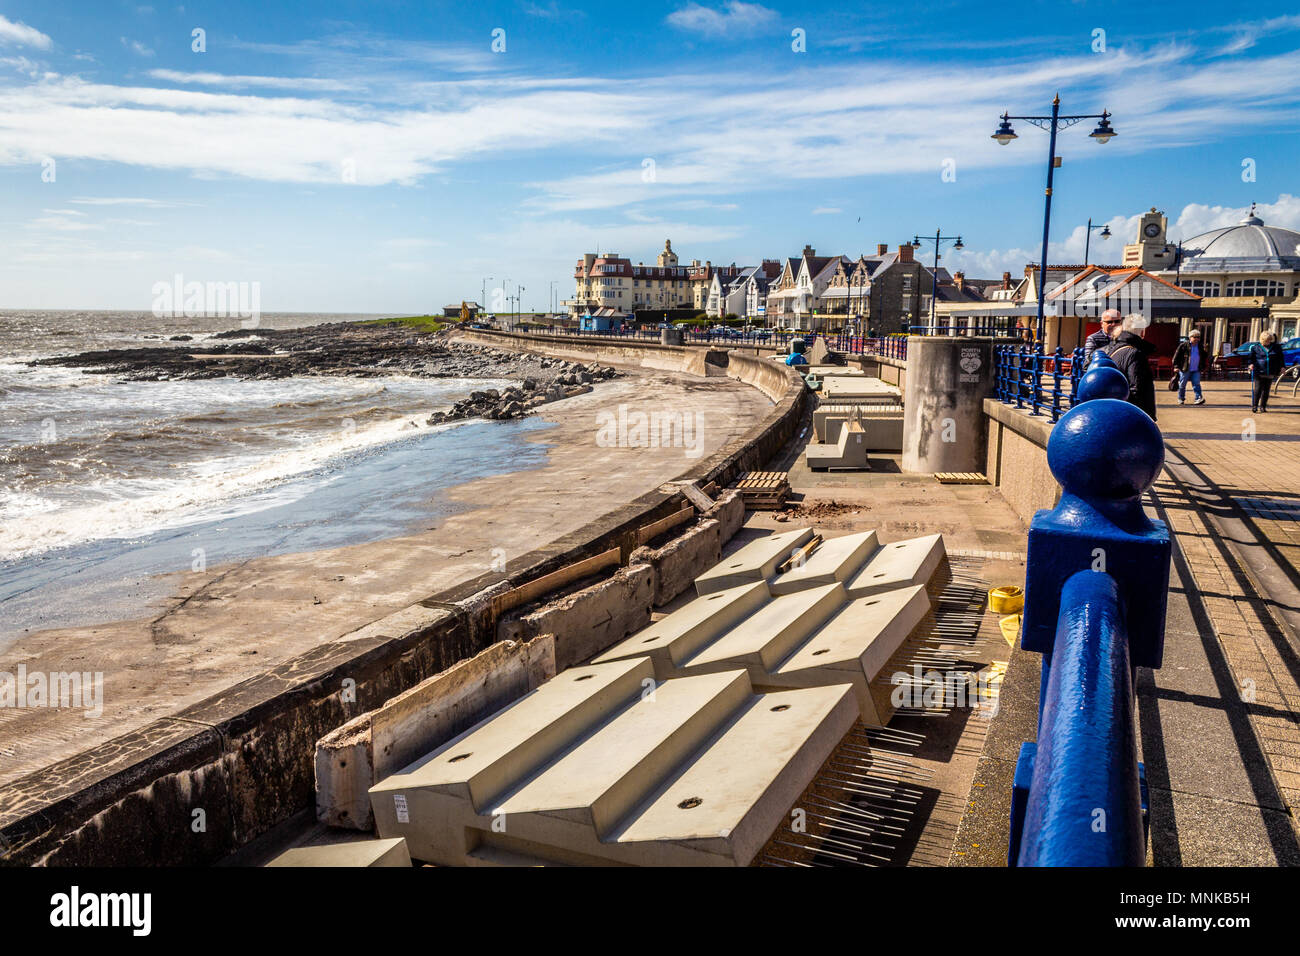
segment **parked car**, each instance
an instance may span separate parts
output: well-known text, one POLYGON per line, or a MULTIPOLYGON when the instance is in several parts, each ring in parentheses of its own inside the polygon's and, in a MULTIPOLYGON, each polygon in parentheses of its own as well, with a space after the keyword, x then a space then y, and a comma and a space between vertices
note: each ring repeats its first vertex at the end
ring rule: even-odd
POLYGON ((1248 356, 1252 347, 1259 344, 1256 340, 1245 343, 1230 351, 1216 361, 1225 370, 1240 370, 1246 367, 1248 356))
POLYGON ((1300 364, 1300 335, 1286 340, 1281 343, 1284 357, 1284 365, 1288 367, 1293 365, 1300 364))

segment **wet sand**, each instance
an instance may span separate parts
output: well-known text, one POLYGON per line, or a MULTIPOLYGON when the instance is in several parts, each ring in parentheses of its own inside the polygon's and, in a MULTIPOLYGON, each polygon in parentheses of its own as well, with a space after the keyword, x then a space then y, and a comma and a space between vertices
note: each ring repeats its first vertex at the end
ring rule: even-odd
POLYGON ((94 626, 53 629, 25 635, 0 654, 0 670, 12 673, 23 663, 29 673, 60 671, 103 672, 103 713, 95 718, 77 710, 0 708, 0 784, 173 713, 290 658, 490 569, 495 558, 515 558, 558 538, 690 469, 698 460, 682 448, 599 447, 597 413, 616 413, 620 404, 647 411, 669 411, 700 415, 704 457, 748 431, 772 406, 757 390, 728 378, 639 372, 597 387, 591 393, 541 407, 538 417, 554 426, 530 432, 526 440, 548 445, 546 463, 539 469, 484 478, 448 489, 452 499, 466 509, 427 531, 396 538, 321 551, 265 557, 165 577, 167 597, 128 620, 94 626))

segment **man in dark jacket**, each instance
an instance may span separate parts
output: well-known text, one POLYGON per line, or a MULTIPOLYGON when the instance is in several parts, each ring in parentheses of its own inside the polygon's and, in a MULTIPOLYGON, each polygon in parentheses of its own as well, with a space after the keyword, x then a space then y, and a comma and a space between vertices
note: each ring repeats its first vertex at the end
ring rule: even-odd
POLYGON ((1187 384, 1190 380, 1194 390, 1194 405, 1206 404, 1201 387, 1201 373, 1207 364, 1205 352, 1201 344, 1201 332, 1194 328, 1189 334, 1188 340, 1180 344, 1175 351, 1172 361, 1173 366, 1179 377, 1178 401, 1181 406, 1185 401, 1187 384))
POLYGON ((1118 309, 1109 309, 1104 311, 1100 319, 1100 329, 1088 336, 1085 341, 1082 365, 1086 371, 1095 351, 1102 349, 1113 341, 1113 337, 1119 333, 1122 320, 1121 315, 1118 309))
POLYGON ((1252 346, 1248 358, 1252 380, 1252 412, 1268 412, 1267 405, 1272 383, 1281 374, 1284 364, 1284 354, 1277 340, 1276 334, 1270 330, 1262 333, 1259 344, 1252 346))
POLYGON ((1155 350, 1155 346, 1142 338, 1150 322, 1141 314, 1131 314, 1123 319, 1122 330, 1113 341, 1102 349, 1113 360, 1129 381, 1129 402, 1140 408, 1155 420, 1156 414, 1154 380, 1148 359, 1155 350))

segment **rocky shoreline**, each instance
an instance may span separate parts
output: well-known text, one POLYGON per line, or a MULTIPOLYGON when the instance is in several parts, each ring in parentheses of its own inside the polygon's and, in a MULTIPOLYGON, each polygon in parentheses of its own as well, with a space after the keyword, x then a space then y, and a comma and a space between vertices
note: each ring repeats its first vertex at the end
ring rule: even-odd
POLYGON ((177 345, 94 351, 37 360, 32 365, 80 368, 89 374, 115 375, 128 382, 199 380, 231 376, 252 380, 329 375, 359 377, 399 375, 428 378, 509 379, 521 383, 503 390, 491 389, 477 391, 448 410, 432 413, 430 425, 474 417, 503 420, 522 417, 541 404, 589 391, 591 384, 621 375, 615 369, 593 363, 589 365, 536 354, 449 341, 445 333, 423 332, 401 326, 334 323, 295 329, 231 330, 190 346, 188 336, 173 336, 177 345))

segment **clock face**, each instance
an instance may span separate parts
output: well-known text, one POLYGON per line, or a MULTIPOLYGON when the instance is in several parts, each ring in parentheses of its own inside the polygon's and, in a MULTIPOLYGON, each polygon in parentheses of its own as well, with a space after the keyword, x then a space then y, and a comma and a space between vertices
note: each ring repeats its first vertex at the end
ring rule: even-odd
POLYGON ((1156 223, 1150 223, 1145 226, 1144 231, 1145 235, 1149 238, 1155 238, 1160 232, 1160 226, 1156 223))

